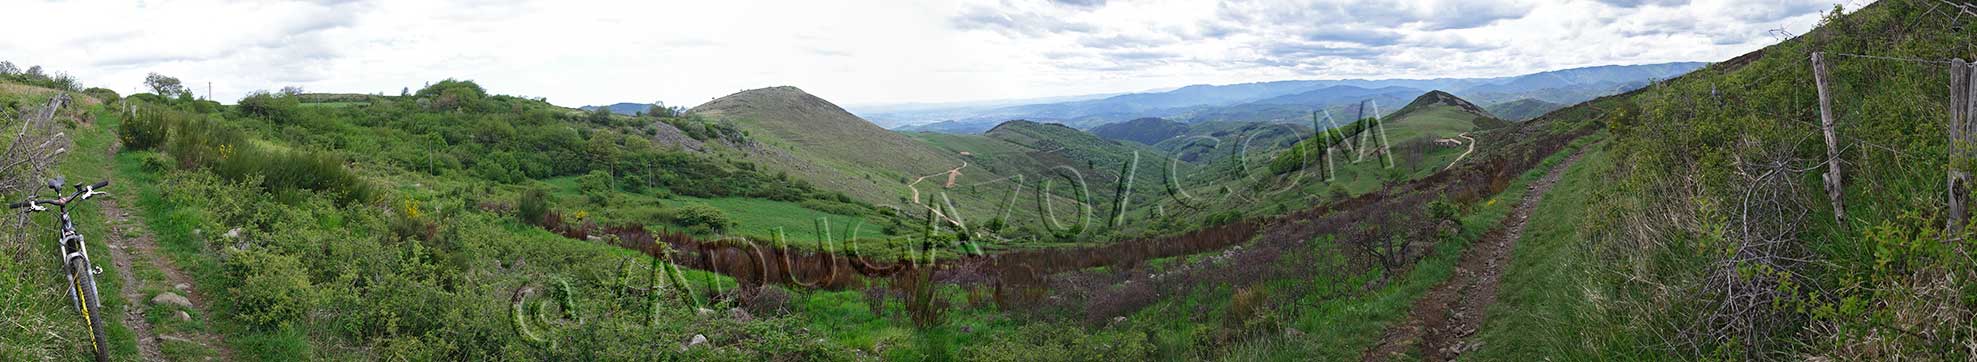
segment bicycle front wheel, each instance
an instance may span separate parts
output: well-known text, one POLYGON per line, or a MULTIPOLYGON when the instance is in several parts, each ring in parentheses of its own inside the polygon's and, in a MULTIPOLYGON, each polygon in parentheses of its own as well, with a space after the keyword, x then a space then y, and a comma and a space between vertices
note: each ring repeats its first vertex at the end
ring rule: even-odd
POLYGON ((108 361, 108 343, 105 332, 105 326, 100 314, 101 304, 98 298, 97 288, 91 266, 84 258, 75 258, 70 261, 69 270, 71 274, 72 290, 80 302, 79 308, 90 333, 90 345, 96 361, 101 362, 108 361))

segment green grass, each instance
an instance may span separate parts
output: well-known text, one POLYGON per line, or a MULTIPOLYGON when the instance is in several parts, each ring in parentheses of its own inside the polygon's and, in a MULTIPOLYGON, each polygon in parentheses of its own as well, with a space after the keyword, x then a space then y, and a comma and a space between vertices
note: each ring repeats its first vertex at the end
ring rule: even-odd
MULTIPOLYGON (((160 175, 143 170, 140 160, 149 152, 124 152, 117 156, 118 172, 128 184, 124 192, 138 195, 135 209, 153 233, 160 252, 199 284, 213 290, 214 286, 228 285, 221 274, 219 262, 216 258, 203 252, 203 247, 194 232, 209 234, 221 231, 199 229, 204 222, 200 211, 168 201, 164 190, 159 189, 160 175)), ((299 360, 311 355, 307 342, 298 335, 290 333, 255 331, 221 318, 204 326, 208 331, 223 335, 235 358, 246 360, 299 360)))
MULTIPOLYGON (((9 358, 47 358, 80 360, 90 358, 87 348, 89 337, 81 319, 69 300, 69 289, 63 269, 58 262, 59 221, 53 212, 35 214, 25 241, 31 245, 22 265, 0 266, 0 271, 19 272, 28 279, 8 281, 3 283, 20 283, 5 289, 19 291, 0 298, 0 311, 17 310, 35 315, 22 315, 13 323, 1 324, 0 355, 9 358)), ((121 320, 128 306, 121 293, 124 287, 108 243, 111 238, 106 218, 96 200, 75 203, 69 211, 79 233, 83 235, 92 263, 104 271, 95 277, 101 308, 98 315, 103 318, 113 360, 136 360, 138 356, 135 335, 121 320)), ((90 183, 108 178, 108 167, 104 151, 112 141, 104 130, 112 124, 77 125, 66 130, 75 144, 73 149, 62 156, 53 173, 65 176, 69 184, 90 183)), ((42 198, 65 196, 74 190, 65 186, 59 194, 44 190, 37 195, 42 198)), ((99 117, 108 115, 99 107, 91 107, 99 117)))
MULTIPOLYGON (((1397 276, 1379 289, 1350 297, 1327 300, 1304 301, 1307 306, 1289 313, 1302 317, 1289 324, 1305 333, 1299 337, 1277 334, 1246 342, 1231 349, 1222 359, 1238 361, 1354 360, 1380 339, 1385 329, 1404 318, 1416 300, 1450 276, 1464 249, 1488 231, 1500 225, 1527 193, 1527 185, 1540 179, 1550 167, 1570 156, 1575 150, 1569 147, 1548 157, 1540 166, 1528 171, 1497 195, 1478 204, 1462 218, 1462 230, 1456 239, 1438 243, 1429 255, 1416 262, 1406 274, 1397 276)), ((1356 285, 1379 277, 1377 269, 1361 275, 1318 275, 1315 285, 1356 285)), ((1329 249, 1323 242, 1314 241, 1321 256, 1329 249)))
MULTIPOLYGON (((1594 282, 1601 277, 1592 274, 1601 261, 1591 254, 1591 238, 1584 226, 1587 213, 1578 211, 1593 206, 1592 196, 1616 165, 1601 145, 1593 147, 1581 161, 1565 173, 1561 180, 1538 205, 1502 279, 1497 303, 1490 308, 1488 319, 1477 337, 1485 345, 1473 355, 1480 360, 1534 360, 1548 357, 1575 360, 1609 359, 1637 351, 1620 347, 1637 343, 1631 331, 1608 329, 1626 322, 1611 320, 1613 314, 1600 308, 1600 301, 1615 298, 1594 282)), ((1657 359, 1664 356, 1635 356, 1631 358, 1657 359)))

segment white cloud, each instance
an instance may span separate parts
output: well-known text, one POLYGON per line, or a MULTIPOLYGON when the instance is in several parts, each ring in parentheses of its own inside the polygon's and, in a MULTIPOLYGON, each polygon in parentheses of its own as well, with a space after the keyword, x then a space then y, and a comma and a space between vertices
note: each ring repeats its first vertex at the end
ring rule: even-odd
POLYGON ((387 93, 445 78, 475 79, 498 93, 542 97, 567 105, 660 100, 687 106, 746 88, 791 84, 841 103, 966 100, 1131 91, 1191 84, 1315 78, 1497 76, 1587 65, 1722 60, 1773 42, 1771 28, 1804 34, 1832 0, 1611 0, 1596 2, 1565 0, 1258 1, 1221 4, 1195 1, 991 1, 987 2, 733 1, 677 3, 521 0, 505 1, 421 1, 236 2, 197 0, 124 2, 102 1, 0 3, 8 17, 0 28, 0 59, 70 73, 88 84, 132 93, 148 71, 180 77, 203 94, 210 81, 214 98, 229 102, 251 91, 298 85, 313 91, 387 93))

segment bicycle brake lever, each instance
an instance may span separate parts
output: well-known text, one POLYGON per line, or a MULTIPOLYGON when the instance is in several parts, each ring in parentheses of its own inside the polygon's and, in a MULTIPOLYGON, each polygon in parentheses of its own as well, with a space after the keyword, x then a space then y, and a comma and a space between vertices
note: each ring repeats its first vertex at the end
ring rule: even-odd
POLYGON ((37 203, 29 205, 29 209, 35 212, 39 212, 48 211, 48 209, 44 207, 37 203))
POLYGON ((86 200, 99 195, 108 195, 108 192, 104 192, 94 191, 94 189, 87 190, 82 196, 82 199, 86 200))

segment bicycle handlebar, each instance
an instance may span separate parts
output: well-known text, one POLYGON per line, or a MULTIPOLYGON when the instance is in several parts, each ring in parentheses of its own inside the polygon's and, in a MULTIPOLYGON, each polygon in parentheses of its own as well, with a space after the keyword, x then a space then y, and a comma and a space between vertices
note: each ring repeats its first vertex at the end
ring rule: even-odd
POLYGON ((110 183, 109 179, 90 185, 77 185, 78 190, 75 194, 65 198, 56 200, 35 200, 25 201, 9 204, 8 209, 16 209, 28 207, 38 204, 42 204, 63 206, 72 201, 78 199, 95 192, 95 190, 107 187, 110 183))

